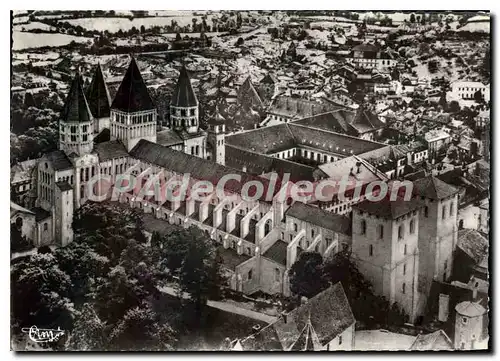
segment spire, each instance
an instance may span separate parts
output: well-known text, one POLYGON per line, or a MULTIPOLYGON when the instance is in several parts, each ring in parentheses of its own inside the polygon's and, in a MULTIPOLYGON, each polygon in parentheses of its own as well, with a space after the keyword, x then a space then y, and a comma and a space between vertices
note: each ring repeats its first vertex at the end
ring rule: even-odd
POLYGON ((87 99, 91 113, 96 118, 109 117, 110 113, 110 96, 105 82, 100 63, 99 62, 95 69, 93 77, 90 85, 87 91, 87 99))
POLYGON ((314 344, 314 340, 313 338, 314 336, 311 322, 309 314, 309 318, 304 328, 301 333, 297 339, 291 347, 290 351, 315 351, 314 344))
POLYGON ((149 110, 153 110, 155 107, 143 79, 134 57, 133 56, 126 73, 119 87, 113 102, 111 108, 130 113, 149 110))
POLYGON ((196 95, 193 90, 190 78, 189 77, 188 72, 184 64, 182 64, 179 77, 171 99, 171 106, 180 107, 193 107, 198 106, 198 101, 196 95))
POLYGON ((92 117, 83 89, 82 82, 82 78, 79 72, 77 72, 74 77, 67 97, 65 105, 62 112, 61 120, 68 122, 86 122, 91 121, 92 117))

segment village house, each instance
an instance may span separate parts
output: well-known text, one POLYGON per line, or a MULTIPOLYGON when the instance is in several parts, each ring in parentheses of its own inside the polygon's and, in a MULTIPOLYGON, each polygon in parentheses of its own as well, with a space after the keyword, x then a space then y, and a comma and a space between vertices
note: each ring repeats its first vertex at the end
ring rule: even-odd
POLYGON ((355 320, 342 286, 340 282, 308 300, 304 300, 303 304, 291 311, 281 315, 277 321, 263 328, 258 332, 243 339, 233 341, 233 350, 288 351, 348 351, 353 350, 355 341, 354 336, 355 320))

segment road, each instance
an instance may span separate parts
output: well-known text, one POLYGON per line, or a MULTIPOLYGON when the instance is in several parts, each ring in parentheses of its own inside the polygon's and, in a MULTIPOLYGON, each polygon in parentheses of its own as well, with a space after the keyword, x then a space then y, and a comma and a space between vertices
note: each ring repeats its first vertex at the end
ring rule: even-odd
MULTIPOLYGON (((233 304, 222 301, 217 301, 209 300, 207 303, 208 306, 214 308, 227 312, 240 315, 249 318, 259 321, 269 323, 274 323, 278 318, 271 316, 239 307, 233 304)), ((178 296, 178 291, 172 287, 166 286, 159 289, 160 291, 176 297, 178 296)), ((185 299, 189 298, 189 294, 184 292, 181 296, 185 299)))

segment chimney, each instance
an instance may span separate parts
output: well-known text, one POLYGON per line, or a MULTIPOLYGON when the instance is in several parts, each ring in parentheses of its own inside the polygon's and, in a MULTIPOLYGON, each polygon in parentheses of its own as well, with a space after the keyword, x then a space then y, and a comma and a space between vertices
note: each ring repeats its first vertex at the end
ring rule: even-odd
POLYGON ((289 312, 283 311, 282 311, 281 315, 283 320, 285 324, 287 323, 288 313, 289 312))

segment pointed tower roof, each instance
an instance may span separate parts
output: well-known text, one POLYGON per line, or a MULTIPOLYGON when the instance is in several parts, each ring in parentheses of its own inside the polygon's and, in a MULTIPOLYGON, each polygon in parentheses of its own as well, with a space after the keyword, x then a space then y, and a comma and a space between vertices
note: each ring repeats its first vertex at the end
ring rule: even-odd
POLYGON ((81 75, 77 72, 72 82, 62 113, 61 120, 68 122, 87 122, 92 119, 92 115, 90 111, 88 103, 83 90, 82 79, 81 75))
POLYGON ((237 94, 238 99, 242 103, 247 103, 262 106, 262 101, 251 80, 251 76, 248 76, 239 88, 237 94))
POLYGON ((277 83, 277 80, 275 76, 269 73, 267 73, 262 79, 260 82, 260 83, 267 84, 273 84, 277 83))
POLYGON ((136 62, 133 56, 126 73, 121 83, 111 106, 112 109, 115 109, 130 113, 135 112, 150 110, 155 108, 136 62))
POLYGON ((290 351, 314 351, 316 345, 319 346, 319 341, 311 323, 310 314, 309 318, 304 328, 298 338, 292 346, 290 351))
POLYGON ((96 118, 109 117, 110 113, 110 95, 103 76, 101 65, 100 66, 99 62, 95 69, 93 77, 90 85, 87 91, 87 99, 92 115, 96 118))
POLYGON ((430 176, 413 181, 413 193, 420 196, 435 200, 438 200, 446 198, 458 192, 458 189, 446 183, 431 175, 430 176))
POLYGON ((193 107, 198 106, 198 101, 195 93, 194 92, 188 72, 184 64, 183 64, 180 70, 180 74, 175 88, 171 100, 171 106, 182 107, 193 107))

